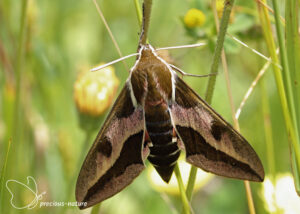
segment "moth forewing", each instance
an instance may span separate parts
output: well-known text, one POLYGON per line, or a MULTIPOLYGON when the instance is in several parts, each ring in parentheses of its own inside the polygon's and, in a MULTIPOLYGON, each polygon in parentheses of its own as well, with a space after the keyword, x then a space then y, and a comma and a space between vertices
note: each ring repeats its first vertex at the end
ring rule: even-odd
POLYGON ((260 160, 255 152, 248 142, 228 123, 191 89, 183 80, 176 76, 175 102, 170 106, 173 123, 177 133, 185 147, 187 161, 192 164, 203 169, 203 170, 227 177, 255 181, 264 181, 264 170, 260 160))
POLYGON ((82 166, 76 185, 76 200, 79 202, 87 202, 87 206, 80 206, 81 209, 89 207, 106 199, 112 196, 120 191, 131 183, 135 177, 137 177, 144 168, 143 152, 144 131, 145 127, 143 107, 139 106, 134 106, 131 97, 128 83, 126 83, 115 103, 87 156, 82 166))

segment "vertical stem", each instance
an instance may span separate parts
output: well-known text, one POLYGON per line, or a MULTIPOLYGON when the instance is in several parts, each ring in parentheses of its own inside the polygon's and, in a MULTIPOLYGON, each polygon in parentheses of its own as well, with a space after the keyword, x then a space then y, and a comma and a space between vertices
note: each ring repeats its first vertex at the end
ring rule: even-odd
POLYGON ((3 197, 4 187, 4 182, 5 174, 7 166, 8 158, 10 150, 11 142, 11 138, 8 143, 8 145, 5 158, 1 172, 0 179, 0 213, 2 213, 3 209, 4 205, 3 207, 4 201, 3 197))
POLYGON ((101 203, 97 204, 94 206, 93 207, 91 211, 91 214, 99 214, 101 203))
MULTIPOLYGON (((231 12, 234 4, 234 0, 225 0, 224 4, 224 8, 220 26, 217 41, 215 50, 214 54, 210 71, 211 74, 214 74, 218 72, 218 68, 221 54, 222 52, 224 41, 228 26, 231 12)), ((213 93, 217 75, 211 75, 209 78, 208 86, 207 87, 206 94, 205 98, 208 104, 210 104, 212 100, 213 93)), ((196 167, 192 166, 191 169, 188 183, 187 188, 187 195, 190 199, 192 195, 192 193, 195 183, 197 171, 196 167)))
POLYGON ((180 192, 181 199, 183 204, 183 213, 186 214, 190 214, 190 208, 189 201, 186 194, 183 182, 180 171, 178 165, 178 163, 176 163, 174 170, 175 171, 175 175, 177 179, 178 184, 180 192))
MULTIPOLYGON (((294 97, 294 93, 291 84, 290 67, 288 61, 287 51, 285 47, 285 42, 283 29, 280 20, 280 12, 277 0, 272 0, 274 9, 274 13, 275 19, 276 29, 279 45, 280 52, 281 62, 283 69, 285 87, 287 96, 287 100, 289 105, 290 112, 293 118, 296 119, 296 112, 294 108, 295 106, 294 97)), ((296 129, 297 128, 297 124, 294 120, 294 128, 296 129)))
MULTIPOLYGON (((235 109, 234 102, 233 100, 231 87, 229 74, 227 62, 225 53, 224 49, 222 49, 221 58, 224 71, 224 73, 226 80, 226 84, 231 110, 232 119, 234 123, 234 127, 239 131, 239 124, 237 119, 235 116, 235 109)), ((213 3, 213 10, 215 22, 216 24, 217 32, 219 32, 219 21, 217 11, 214 2, 213 3)))
POLYGON ((19 126, 21 106, 20 105, 21 90, 22 68, 24 67, 23 63, 24 57, 24 51, 25 31, 26 21, 27 21, 26 17, 28 4, 28 0, 22 0, 22 5, 21 10, 22 8, 20 19, 20 24, 21 22, 20 29, 18 43, 17 59, 15 72, 16 84, 16 96, 14 109, 13 130, 13 138, 14 142, 18 143, 19 141, 20 128, 19 126))
POLYGON ((143 22, 142 26, 141 35, 139 43, 141 45, 145 45, 147 41, 147 37, 149 28, 151 12, 152 4, 152 0, 144 0, 143 7, 143 22))
MULTIPOLYGON (((28 0, 22 0, 21 5, 20 28, 18 39, 18 46, 16 59, 15 76, 15 98, 13 110, 13 117, 11 131, 12 135, 11 137, 14 144, 12 144, 10 150, 12 151, 7 164, 9 166, 21 165, 24 157, 22 149, 23 144, 22 137, 23 130, 22 123, 23 122, 22 117, 23 110, 21 102, 21 92, 22 76, 25 65, 24 60, 25 56, 25 44, 27 21, 27 16, 28 0)), ((7 173, 7 174, 11 176, 18 177, 22 172, 23 167, 18 170, 14 167, 9 167, 7 173)))
POLYGON ((135 8, 136 8, 136 12, 138 20, 140 27, 142 24, 142 13, 140 7, 139 1, 138 0, 134 0, 135 8))
POLYGON ((261 99, 263 111, 264 125, 265 138, 266 142, 267 158, 268 163, 269 171, 272 177, 275 178, 276 169, 275 168, 274 151, 274 147, 272 134, 272 130, 270 116, 270 109, 269 102, 266 90, 266 85, 265 87, 264 79, 262 79, 260 85, 261 83, 261 99))
MULTIPOLYGON (((218 70, 220 59, 222 52, 224 41, 227 30, 228 25, 230 18, 231 11, 234 4, 234 0, 225 0, 224 4, 224 8, 220 26, 218 35, 217 42, 214 54, 210 72, 212 74, 214 74, 218 72, 218 70)), ((217 75, 213 75, 209 77, 208 87, 207 85, 207 87, 205 99, 210 104, 212 100, 213 92, 215 85, 217 75)))
POLYGON ((244 181, 244 187, 245 185, 247 199, 249 212, 250 214, 254 214, 256 213, 253 200, 252 194, 251 190, 250 183, 249 181, 244 181))
MULTIPOLYGON (((235 116, 235 109, 234 102, 233 100, 231 87, 229 74, 227 62, 225 52, 223 48, 222 51, 221 56, 223 68, 226 81, 227 92, 231 109, 231 113, 234 124, 234 128, 238 131, 240 132, 240 128, 239 123, 236 117, 235 116)), ((249 181, 244 181, 244 183, 247 199, 249 211, 249 213, 254 214, 255 214, 255 209, 249 181)), ((218 32, 219 27, 219 23, 217 11, 215 7, 213 7, 215 20, 216 26, 218 32)))
POLYGON ((299 180, 300 176, 299 172, 296 167, 297 165, 297 161, 296 157, 295 152, 294 150, 291 150, 291 162, 293 175, 295 180, 294 184, 296 189, 296 191, 299 197, 300 195, 300 184, 299 180))
POLYGON ((277 0, 272 0, 273 5, 274 9, 274 13, 276 29, 277 37, 279 45, 280 55, 281 60, 281 64, 283 68, 283 72, 287 74, 288 72, 289 74, 289 67, 288 63, 286 50, 285 48, 284 33, 281 25, 280 18, 280 12, 277 0))
MULTIPOLYGON (((288 70, 284 70, 284 79, 290 111, 291 112, 294 125, 295 133, 296 133, 298 142, 297 141, 298 146, 295 147, 294 143, 292 144, 291 153, 292 170, 294 175, 296 191, 300 196, 300 179, 299 175, 300 171, 299 161, 300 157, 296 150, 300 148, 300 141, 299 137, 300 131, 300 88, 299 84, 300 80, 300 75, 297 70, 300 66, 300 39, 298 30, 299 22, 298 20, 299 16, 298 12, 300 3, 295 0, 285 0, 285 13, 286 24, 285 33, 286 39, 279 44, 283 48, 285 44, 284 53, 282 57, 286 56, 287 60, 288 70)), ((276 6, 276 12, 278 9, 278 5, 273 5, 276 6)), ((283 27, 279 25, 280 29, 283 27)), ((276 32, 280 33, 279 31, 276 32)), ((274 3, 277 4, 277 2, 274 3)))
MULTIPOLYGON (((300 152, 299 139, 299 135, 295 121, 294 112, 293 107, 290 109, 286 93, 288 93, 289 91, 289 85, 286 92, 281 69, 274 65, 278 64, 279 60, 276 53, 275 43, 268 11, 264 6, 263 8, 259 2, 257 3, 258 11, 263 31, 269 53, 274 64, 272 64, 273 69, 280 101, 283 114, 285 120, 285 124, 288 135, 289 145, 295 154, 296 162, 291 161, 298 164, 296 166, 292 166, 293 169, 298 171, 297 174, 299 174, 300 170, 300 152), (289 111, 292 110, 292 112, 289 111)), ((274 11, 276 15, 275 19, 277 20, 277 26, 281 24, 278 23, 279 17, 279 9, 276 1, 274 1, 275 5, 274 6, 274 11)), ((281 46, 280 50, 285 51, 283 46, 284 41, 279 42, 280 47, 281 46)), ((278 33, 278 39, 283 40, 280 30, 276 33, 278 33)), ((283 69, 284 69, 288 69, 287 65, 283 65, 283 69)), ((295 177, 296 182, 299 183, 299 178, 295 177)), ((260 0, 264 3, 267 2, 264 0, 260 0)), ((284 63, 285 59, 283 59, 282 63, 284 63)), ((289 97, 292 98, 291 94, 289 97)), ((286 70, 283 72, 287 72, 286 70)))
POLYGON ((189 201, 191 201, 193 191, 196 179, 197 173, 197 168, 193 166, 191 166, 190 175, 189 173, 189 178, 186 190, 186 194, 189 201))

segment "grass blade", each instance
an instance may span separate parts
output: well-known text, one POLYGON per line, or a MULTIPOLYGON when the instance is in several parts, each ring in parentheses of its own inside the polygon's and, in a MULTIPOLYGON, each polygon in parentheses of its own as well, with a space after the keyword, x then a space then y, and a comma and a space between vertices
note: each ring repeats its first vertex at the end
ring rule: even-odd
POLYGON ((6 153, 3 165, 1 172, 0 181, 0 213, 2 213, 1 210, 4 206, 3 205, 4 198, 3 200, 4 184, 5 174, 7 166, 8 158, 10 150, 11 144, 11 138, 8 142, 6 153))
MULTIPOLYGON (((297 118, 295 101, 294 92, 292 88, 292 77, 290 69, 291 66, 295 74, 295 65, 294 58, 295 52, 294 47, 290 47, 295 45, 294 43, 288 42, 289 50, 290 54, 289 61, 288 60, 287 50, 285 46, 285 42, 283 28, 280 22, 280 14, 279 5, 277 0, 272 0, 274 11, 275 21, 281 59, 281 63, 283 68, 283 76, 284 86, 286 94, 290 119, 291 126, 289 132, 291 144, 291 149, 295 154, 296 162, 296 166, 292 168, 297 171, 299 171, 295 174, 299 174, 300 168, 300 148, 298 122, 297 118)), ((293 39, 294 31, 293 21, 296 16, 294 13, 294 17, 289 17, 290 13, 286 14, 287 28, 286 26, 287 32, 286 30, 287 39, 291 39, 296 42, 298 42, 293 39)), ((295 2, 291 0, 286 1, 287 9, 291 8, 289 6, 295 6, 295 2)), ((298 178, 295 179, 299 186, 298 178)), ((293 10, 289 10, 292 12, 293 14, 293 10)), ((299 190, 296 191, 299 192, 299 190)))
MULTIPOLYGON (((274 12, 276 23, 276 27, 279 43, 280 52, 282 61, 283 72, 285 75, 284 79, 280 69, 272 64, 275 79, 282 109, 286 127, 289 138, 289 145, 294 152, 295 152, 295 156, 297 165, 292 167, 296 170, 300 172, 300 155, 299 136, 295 119, 295 111, 293 101, 291 98, 293 97, 293 93, 290 87, 290 82, 285 85, 284 80, 290 81, 289 72, 289 66, 287 65, 287 61, 284 44, 283 33, 281 27, 280 21, 280 17, 278 5, 276 0, 273 0, 274 8, 274 12)), ((269 52, 273 62, 278 63, 280 62, 276 54, 276 47, 272 30, 271 23, 267 8, 265 8, 261 3, 257 2, 259 16, 263 31, 267 46, 269 52)), ((267 1, 262 0, 263 4, 267 1)))
MULTIPOLYGON (((284 52, 287 58, 287 62, 289 70, 285 71, 284 80, 287 87, 287 93, 289 101, 289 106, 291 111, 293 115, 293 119, 295 131, 298 133, 298 145, 296 145, 299 149, 300 141, 299 137, 300 129, 300 88, 299 86, 300 76, 296 69, 300 67, 300 46, 298 30, 298 14, 299 4, 294 0, 287 0, 285 6, 286 6, 285 11, 286 26, 285 30, 286 42, 286 52, 284 52)), ((299 195, 300 191, 299 171, 299 158, 297 151, 293 151, 294 147, 292 150, 293 157, 292 163, 296 163, 297 167, 293 167, 295 182, 296 189, 299 195)))
MULTIPOLYGON (((100 7, 96 0, 93 0, 93 4, 94 3, 98 13, 105 26, 106 29, 109 34, 110 37, 118 53, 121 58, 123 57, 123 55, 115 38, 109 26, 108 25, 100 7)), ((126 70, 129 71, 128 67, 125 61, 123 61, 123 64, 126 70)))

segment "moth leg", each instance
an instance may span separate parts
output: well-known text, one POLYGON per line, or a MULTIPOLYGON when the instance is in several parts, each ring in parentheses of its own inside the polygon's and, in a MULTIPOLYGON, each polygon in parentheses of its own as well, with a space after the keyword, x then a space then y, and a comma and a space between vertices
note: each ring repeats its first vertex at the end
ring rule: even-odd
POLYGON ((150 139, 149 135, 147 131, 145 131, 145 134, 142 154, 143 158, 143 160, 147 160, 146 159, 150 153, 150 148, 148 148, 153 146, 153 145, 150 139))
POLYGON ((217 73, 206 74, 204 75, 190 74, 185 72, 176 66, 171 64, 169 64, 171 68, 172 68, 176 71, 180 73, 182 76, 186 76, 199 77, 207 77, 215 75, 217 75, 217 73))
POLYGON ((172 140, 173 142, 177 142, 177 145, 179 149, 185 151, 185 147, 182 141, 176 132, 176 130, 177 129, 173 128, 173 136, 172 140))

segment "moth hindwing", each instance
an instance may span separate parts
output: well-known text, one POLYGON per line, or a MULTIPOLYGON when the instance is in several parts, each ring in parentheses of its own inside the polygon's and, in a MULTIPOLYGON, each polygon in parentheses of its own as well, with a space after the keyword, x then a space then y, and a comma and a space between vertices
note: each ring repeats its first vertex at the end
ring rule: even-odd
POLYGON ((151 45, 141 45, 139 57, 131 71, 125 85, 106 120, 84 162, 77 181, 76 192, 76 198, 78 202, 87 202, 87 206, 79 208, 87 208, 112 196, 130 184, 141 172, 145 167, 144 163, 147 158, 165 182, 169 182, 175 165, 180 154, 178 142, 182 143, 186 153, 186 160, 193 165, 209 172, 228 177, 256 181, 263 181, 264 177, 263 167, 256 153, 245 139, 204 101, 172 70, 171 66, 158 56, 151 45), (177 136, 178 141, 174 140, 177 136))

